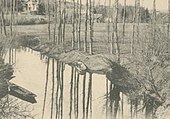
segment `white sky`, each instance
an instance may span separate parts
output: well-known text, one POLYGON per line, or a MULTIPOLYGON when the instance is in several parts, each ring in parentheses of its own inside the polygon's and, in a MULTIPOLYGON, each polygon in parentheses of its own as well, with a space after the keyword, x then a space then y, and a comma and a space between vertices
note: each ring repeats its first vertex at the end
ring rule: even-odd
MULTIPOLYGON (((156 6, 158 10, 168 10, 168 0, 156 0, 156 6)), ((153 8, 153 0, 139 0, 141 1, 141 5, 143 5, 143 6, 148 8, 151 9, 153 8)), ((134 5, 135 1, 136 0, 125 0, 127 1, 127 5, 134 5)), ((124 4, 124 0, 119 0, 119 2, 123 5, 124 4)), ((100 2, 102 5, 105 1, 105 0, 100 0, 100 2)), ((107 4, 109 3, 109 0, 106 0, 106 5, 107 4)), ((82 0, 82 1, 84 4, 86 0, 82 0)), ((97 4, 99 0, 95 0, 96 2, 97 4)), ((114 0, 110 0, 113 1, 114 3, 114 0)))

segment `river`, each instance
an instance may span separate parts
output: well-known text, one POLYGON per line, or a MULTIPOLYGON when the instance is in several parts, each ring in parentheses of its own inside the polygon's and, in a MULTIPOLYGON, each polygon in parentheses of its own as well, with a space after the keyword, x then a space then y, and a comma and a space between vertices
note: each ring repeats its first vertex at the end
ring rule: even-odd
MULTIPOLYGON (((44 93, 46 78, 46 76, 47 58, 45 57, 41 59, 40 57, 40 53, 27 48, 25 49, 21 48, 16 50, 16 55, 14 67, 14 74, 16 77, 11 81, 29 90, 37 95, 36 99, 38 103, 32 104, 31 103, 31 107, 33 107, 33 111, 31 113, 36 115, 34 119, 40 119, 42 115, 43 103, 44 97, 44 93)), ((95 74, 93 75, 92 86, 92 119, 106 119, 105 108, 106 99, 105 93, 106 95, 106 80, 107 82, 105 75, 101 75, 95 74)), ((70 95, 71 67, 67 65, 65 65, 64 76, 64 88, 63 109, 63 119, 69 119, 69 115, 70 95)), ((49 71, 49 81, 47 93, 47 97, 45 111, 44 119, 50 119, 51 102, 52 82, 52 60, 50 60, 49 71)), ((79 119, 82 119, 82 113, 83 115, 82 107, 83 93, 82 95, 83 89, 83 76, 80 76, 79 89, 79 94, 78 92, 79 98, 79 119)), ((129 106, 127 97, 124 97, 124 119, 126 119, 130 118, 130 104, 129 106)), ((87 74, 86 81, 86 96, 87 98, 88 82, 88 78, 89 76, 87 74)), ((118 114, 118 118, 122 119, 121 113, 121 109, 120 107, 118 114)), ((56 66, 57 64, 55 60, 55 62, 55 72, 56 72, 56 66)), ((55 114, 55 103, 54 105, 54 116, 55 114)), ((7 54, 6 61, 8 60, 8 56, 7 54)), ((56 88, 56 83, 55 85, 55 90, 56 88)), ((55 73, 55 77, 56 77, 56 73, 55 73)), ((73 118, 74 119, 74 115, 73 118)))

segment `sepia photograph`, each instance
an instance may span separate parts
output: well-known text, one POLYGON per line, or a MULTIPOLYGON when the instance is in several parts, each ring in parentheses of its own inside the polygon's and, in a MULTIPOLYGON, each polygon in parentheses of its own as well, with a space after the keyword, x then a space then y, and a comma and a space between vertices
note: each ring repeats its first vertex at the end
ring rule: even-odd
POLYGON ((170 119, 170 0, 0 0, 0 119, 170 119))

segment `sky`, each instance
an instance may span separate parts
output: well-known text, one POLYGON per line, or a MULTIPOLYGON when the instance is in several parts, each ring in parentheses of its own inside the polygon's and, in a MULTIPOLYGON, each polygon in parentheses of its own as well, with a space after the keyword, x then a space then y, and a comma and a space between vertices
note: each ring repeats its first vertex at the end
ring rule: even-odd
MULTIPOLYGON (((156 8, 159 10, 168 10, 168 0, 156 0, 156 8)), ((141 1, 141 5, 148 8, 148 9, 152 9, 153 7, 153 0, 139 0, 141 1)), ((127 1, 127 5, 134 5, 135 1, 136 0, 125 0, 127 1)), ((119 0, 119 2, 123 5, 124 4, 124 0, 119 0)), ((105 0, 100 0, 100 4, 104 4, 105 0)), ((106 4, 110 3, 109 2, 109 0, 106 0, 106 4)), ((82 0, 82 1, 84 4, 86 0, 82 0)), ((95 0, 95 1, 97 4, 99 0, 95 0)), ((113 1, 115 0, 110 0, 113 1)))

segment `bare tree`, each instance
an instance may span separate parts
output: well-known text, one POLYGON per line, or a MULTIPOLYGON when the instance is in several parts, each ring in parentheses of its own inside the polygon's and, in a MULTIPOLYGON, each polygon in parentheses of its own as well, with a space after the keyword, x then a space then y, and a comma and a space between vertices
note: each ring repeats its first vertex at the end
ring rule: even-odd
POLYGON ((84 45, 84 52, 87 52, 87 38, 88 34, 87 36, 88 31, 87 33, 88 25, 88 13, 89 5, 87 4, 89 4, 88 0, 86 0, 86 13, 85 26, 85 32, 84 45))
POLYGON ((13 0, 13 25, 15 22, 15 15, 16 13, 15 14, 16 10, 15 12, 16 4, 16 0, 13 0))
MULTIPOLYGON (((153 27, 152 25, 153 31, 153 39, 155 39, 155 35, 156 25, 156 0, 153 0, 153 14, 152 21, 153 27)), ((154 44, 154 41, 153 42, 154 44)))
POLYGON ((58 37, 57 41, 58 39, 57 44, 61 44, 60 43, 62 40, 62 18, 61 5, 61 0, 58 1, 59 3, 58 7, 59 5, 59 12, 58 10, 59 14, 58 16, 59 20, 58 31, 58 37))
POLYGON ((90 31, 90 41, 89 46, 90 50, 89 48, 89 54, 93 54, 93 41, 94 37, 93 32, 94 34, 93 28, 94 22, 93 13, 94 15, 93 8, 94 10, 93 6, 94 8, 93 1, 91 0, 89 0, 90 4, 89 2, 89 17, 90 31))
POLYGON ((125 42, 125 31, 126 19, 126 0, 124 0, 124 5, 123 18, 123 42, 125 42))
POLYGON ((55 43, 57 38, 56 37, 57 23, 57 19, 58 15, 57 17, 58 11, 58 6, 57 2, 58 4, 57 0, 55 0, 54 3, 54 43, 55 43))
POLYGON ((137 3, 137 38, 139 38, 139 25, 141 21, 140 12, 140 0, 138 0, 137 3))
POLYGON ((113 31, 114 35, 115 42, 115 46, 117 58, 117 61, 120 62, 120 49, 119 44, 118 31, 118 13, 119 7, 118 9, 119 0, 115 0, 115 20, 113 21, 114 27, 113 31))
POLYGON ((0 11, 1 17, 1 25, 3 33, 2 31, 2 33, 6 36, 7 36, 6 25, 5 24, 4 11, 5 10, 3 2, 5 1, 1 1, 1 13, 0 11))
POLYGON ((12 0, 10 3, 10 34, 12 37, 13 33, 12 35, 13 31, 13 25, 12 27, 13 23, 13 1, 15 0, 12 0))
POLYGON ((51 31, 50 27, 51 29, 50 21, 51 23, 51 18, 50 5, 50 1, 48 0, 47 3, 48 1, 47 5, 48 9, 48 39, 49 41, 51 39, 50 34, 51 36, 51 31))
MULTIPOLYGON (((107 28, 108 32, 107 30, 108 34, 108 42, 110 42, 110 24, 111 20, 110 22, 111 14, 111 10, 110 12, 111 8, 111 0, 109 0, 109 8, 108 19, 107 23, 108 21, 107 28)), ((113 45, 112 47, 113 44, 111 40, 111 55, 113 52, 113 45)), ((106 9, 106 1, 105 3, 105 11, 106 9)))
POLYGON ((75 6, 76 8, 75 4, 75 0, 73 0, 74 8, 73 9, 72 22, 73 29, 72 34, 73 32, 72 43, 72 47, 74 50, 75 44, 76 35, 75 32, 76 32, 75 27, 75 25, 76 21, 75 23, 76 18, 75 13, 76 15, 75 6))
POLYGON ((77 0, 76 3, 76 16, 75 14, 76 18, 76 36, 75 34, 76 38, 76 41, 78 48, 79 51, 79 30, 78 32, 79 28, 78 30, 79 26, 79 7, 78 3, 79 5, 79 0, 77 0))
POLYGON ((82 0, 80 0, 79 7, 79 32, 78 45, 78 50, 81 50, 81 18, 82 4, 82 0))
POLYGON ((168 16, 168 22, 169 20, 168 24, 168 28, 167 33, 169 39, 170 32, 169 34, 170 30, 170 0, 168 0, 168 13, 169 11, 168 16))
POLYGON ((62 44, 64 44, 65 38, 65 33, 66 27, 65 29, 66 25, 66 0, 63 0, 64 4, 63 13, 63 29, 62 36, 63 36, 62 40, 62 44))
POLYGON ((133 16, 133 29, 132 33, 131 46, 131 53, 133 56, 134 52, 134 48, 135 34, 135 30, 136 24, 135 26, 136 22, 136 8, 137 0, 135 0, 135 4, 133 16))

